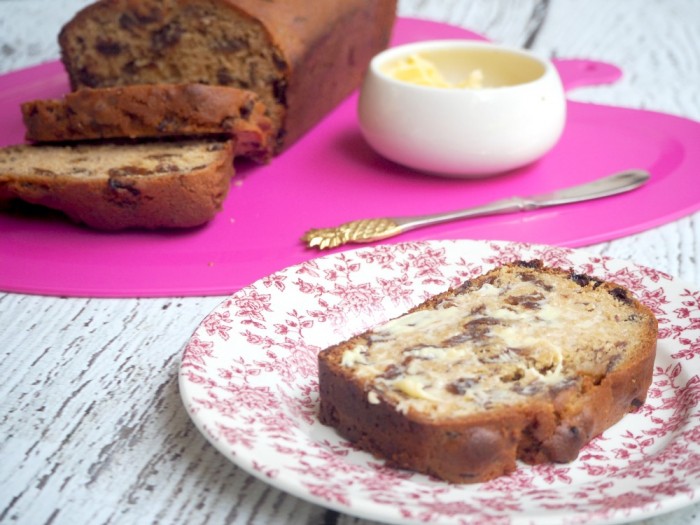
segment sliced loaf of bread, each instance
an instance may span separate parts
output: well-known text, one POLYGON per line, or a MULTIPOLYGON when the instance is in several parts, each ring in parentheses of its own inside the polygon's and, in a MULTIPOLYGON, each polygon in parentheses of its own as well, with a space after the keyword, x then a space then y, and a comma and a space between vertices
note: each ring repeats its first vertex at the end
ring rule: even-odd
POLYGON ((623 287, 575 272, 544 267, 540 261, 507 264, 431 299, 406 314, 319 353, 320 420, 366 451, 386 459, 393 466, 410 469, 454 483, 482 482, 515 470, 517 459, 531 464, 573 461, 585 444, 645 402, 653 371, 658 324, 652 312, 623 287))
POLYGON ((61 211, 76 221, 97 229, 114 230, 129 228, 182 228, 202 225, 215 216, 228 192, 233 174, 234 143, 230 140, 191 140, 182 142, 155 142, 132 144, 101 144, 62 146, 43 146, 20 145, 0 149, 0 203, 17 199, 61 211))
POLYGON ((63 27, 59 37, 62 57, 72 88, 191 82, 238 87, 256 92, 270 111, 276 136, 276 149, 286 148, 317 123, 358 87, 371 58, 388 45, 396 14, 396 0, 289 0, 281 1, 235 0, 101 0, 87 6, 63 27))

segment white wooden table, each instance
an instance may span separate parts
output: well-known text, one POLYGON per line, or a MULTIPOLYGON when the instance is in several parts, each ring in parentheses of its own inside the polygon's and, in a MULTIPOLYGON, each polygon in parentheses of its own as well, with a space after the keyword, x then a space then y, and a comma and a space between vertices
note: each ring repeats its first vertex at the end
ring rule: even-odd
MULTIPOLYGON (((359 524, 367 522, 320 508, 281 492, 253 478, 225 460, 192 425, 181 403, 177 385, 177 369, 182 347, 202 318, 223 299, 219 297, 144 299, 92 299, 0 294, 0 401, 0 523, 42 524, 229 523, 359 524)), ((580 89, 570 95, 572 99, 661 111, 700 120, 700 0, 400 0, 400 14, 448 22, 484 34, 494 41, 532 48, 555 57, 593 58, 622 66, 626 75, 615 85, 580 89)), ((0 0, 0 73, 58 58, 56 36, 61 26, 88 0, 0 0)), ((587 251, 633 261, 659 269, 700 287, 700 212, 635 236, 587 247, 587 251)), ((700 504, 640 522, 649 525, 675 525, 700 523, 700 504)))

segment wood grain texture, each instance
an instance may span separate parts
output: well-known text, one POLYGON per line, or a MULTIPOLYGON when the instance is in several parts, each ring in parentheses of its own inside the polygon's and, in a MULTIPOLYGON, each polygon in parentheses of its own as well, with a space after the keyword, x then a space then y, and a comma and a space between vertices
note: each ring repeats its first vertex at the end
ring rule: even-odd
MULTIPOLYGON (((39 524, 264 524, 268 523, 366 525, 370 522, 328 511, 271 488, 226 461, 195 428, 182 407, 177 387, 177 368, 182 347, 196 326, 223 298, 218 297, 151 299, 82 299, 0 294, 0 333, 2 364, 0 430, 0 523, 39 524)), ((424 18, 464 26, 498 42, 527 47, 551 57, 593 58, 624 66, 625 76, 614 85, 575 90, 570 96, 576 100, 661 111, 700 120, 700 1, 691 0, 400 0, 400 15, 424 18)), ((58 58, 56 36, 62 24, 89 1, 85 0, 0 0, 0 73, 58 58)), ((700 214, 695 214, 634 236, 588 247, 587 251, 630 260, 660 269, 700 287, 700 214)), ((646 525, 686 525, 700 522, 700 504, 638 523, 646 525)))

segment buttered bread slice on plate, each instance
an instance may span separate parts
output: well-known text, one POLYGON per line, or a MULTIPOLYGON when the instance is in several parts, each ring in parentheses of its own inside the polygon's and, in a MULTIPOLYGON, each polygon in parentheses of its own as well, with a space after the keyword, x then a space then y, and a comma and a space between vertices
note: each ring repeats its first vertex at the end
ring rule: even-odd
POLYGON ((517 459, 531 464, 573 461, 585 444, 644 403, 652 379, 658 324, 652 312, 623 287, 571 271, 544 267, 540 261, 507 264, 431 299, 406 314, 319 353, 320 420, 363 449, 387 460, 390 465, 418 471, 453 483, 483 482, 515 470, 517 459))

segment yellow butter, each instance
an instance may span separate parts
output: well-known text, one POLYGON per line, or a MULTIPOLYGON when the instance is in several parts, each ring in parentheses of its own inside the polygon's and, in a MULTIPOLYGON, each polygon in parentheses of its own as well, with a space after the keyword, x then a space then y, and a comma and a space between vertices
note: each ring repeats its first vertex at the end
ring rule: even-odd
POLYGON ((425 389, 424 385, 415 377, 405 377, 394 382, 393 387, 397 390, 411 397, 419 399, 424 399, 434 401, 440 401, 440 398, 430 395, 425 389))
POLYGON ((443 88, 468 88, 477 89, 483 87, 483 74, 481 70, 477 69, 472 71, 468 77, 461 82, 455 83, 448 82, 433 63, 417 54, 413 54, 402 60, 386 70, 386 74, 399 81, 425 86, 443 88))

